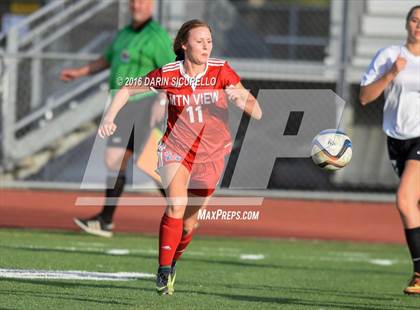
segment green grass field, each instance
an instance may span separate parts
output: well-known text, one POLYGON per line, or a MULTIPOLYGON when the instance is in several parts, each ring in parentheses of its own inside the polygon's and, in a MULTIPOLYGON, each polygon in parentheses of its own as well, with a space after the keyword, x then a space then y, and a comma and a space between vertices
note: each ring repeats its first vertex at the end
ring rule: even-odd
POLYGON ((407 250, 403 246, 312 241, 211 238, 196 237, 179 264, 174 296, 158 296, 155 292, 153 278, 118 281, 4 278, 6 269, 76 270, 102 272, 131 272, 154 273, 156 269, 156 237, 119 234, 110 240, 76 233, 2 229, 0 233, 0 309, 216 309, 379 309, 420 309, 420 297, 401 294, 411 272, 407 250), (117 248, 122 255, 114 255, 117 248))

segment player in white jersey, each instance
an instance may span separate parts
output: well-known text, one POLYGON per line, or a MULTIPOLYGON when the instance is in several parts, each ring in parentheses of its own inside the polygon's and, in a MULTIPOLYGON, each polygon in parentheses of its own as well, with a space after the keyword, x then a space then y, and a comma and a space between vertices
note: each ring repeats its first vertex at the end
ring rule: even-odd
POLYGON ((364 75, 361 82, 360 101, 362 105, 366 105, 379 97, 384 91, 385 100, 383 122, 383 129, 388 138, 388 150, 392 165, 400 178, 400 182, 397 192, 397 205, 405 230, 406 238, 414 266, 414 274, 409 284, 403 291, 408 294, 420 294, 420 211, 419 207, 420 195, 420 5, 411 8, 406 17, 407 40, 405 45, 383 48, 376 54, 364 75))

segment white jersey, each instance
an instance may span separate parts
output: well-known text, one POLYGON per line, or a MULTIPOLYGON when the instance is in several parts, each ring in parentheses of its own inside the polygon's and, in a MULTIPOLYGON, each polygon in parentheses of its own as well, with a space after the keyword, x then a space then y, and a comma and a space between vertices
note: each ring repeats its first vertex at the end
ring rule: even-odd
POLYGON ((420 137, 420 56, 415 56, 404 46, 392 46, 379 50, 373 59, 367 70, 364 74, 361 82, 361 86, 366 86, 379 79, 390 70, 399 55, 407 60, 406 66, 387 87, 384 92, 385 98, 383 121, 383 129, 386 134, 391 137, 402 140, 418 137, 420 137))

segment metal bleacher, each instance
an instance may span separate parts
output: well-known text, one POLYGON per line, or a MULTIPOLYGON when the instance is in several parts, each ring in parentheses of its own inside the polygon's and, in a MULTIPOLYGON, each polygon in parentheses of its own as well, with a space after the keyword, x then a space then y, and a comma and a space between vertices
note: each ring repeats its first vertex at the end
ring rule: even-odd
POLYGON ((413 0, 396 1, 390 0, 367 0, 365 4, 365 11, 360 17, 360 29, 358 35, 355 36, 355 54, 351 61, 354 66, 366 66, 378 50, 386 46, 404 44, 406 36, 405 23, 405 18, 409 9, 415 5, 419 5, 419 1, 413 0))

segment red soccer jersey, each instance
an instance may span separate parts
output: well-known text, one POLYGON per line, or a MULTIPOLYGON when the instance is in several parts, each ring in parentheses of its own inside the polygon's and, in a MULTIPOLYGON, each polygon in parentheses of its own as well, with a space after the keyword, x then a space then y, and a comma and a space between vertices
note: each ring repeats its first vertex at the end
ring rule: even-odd
POLYGON ((162 140, 167 146, 175 151, 181 156, 192 162, 207 162, 216 160, 224 156, 231 151, 232 142, 229 129, 228 108, 228 101, 223 90, 230 85, 235 85, 241 80, 226 61, 210 58, 207 63, 205 71, 193 78, 188 76, 184 69, 182 61, 170 63, 149 73, 144 81, 145 84, 165 91, 169 101, 168 108, 167 127, 162 140))

